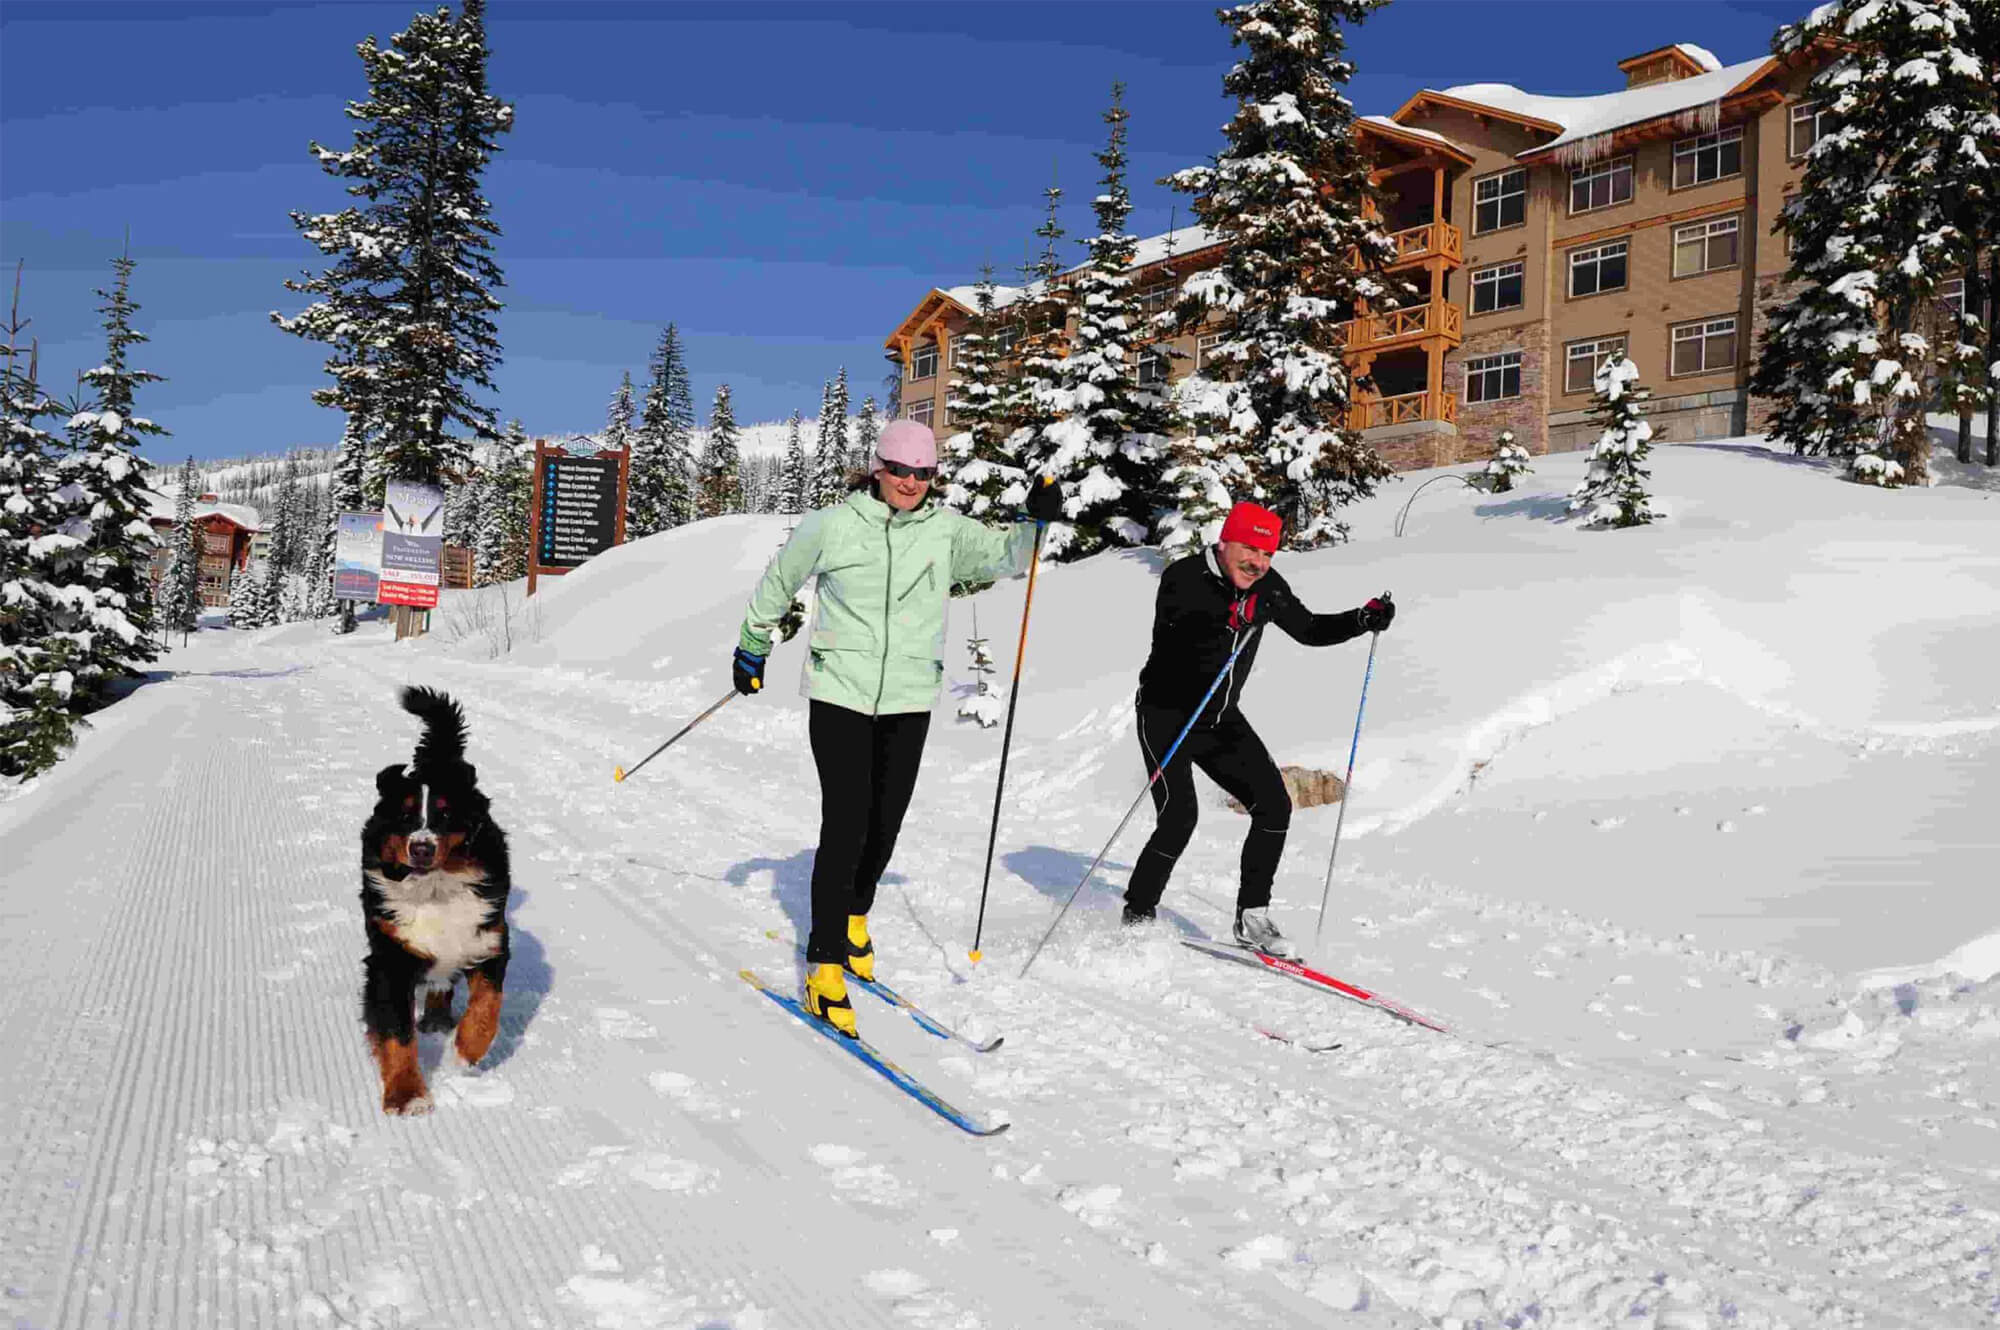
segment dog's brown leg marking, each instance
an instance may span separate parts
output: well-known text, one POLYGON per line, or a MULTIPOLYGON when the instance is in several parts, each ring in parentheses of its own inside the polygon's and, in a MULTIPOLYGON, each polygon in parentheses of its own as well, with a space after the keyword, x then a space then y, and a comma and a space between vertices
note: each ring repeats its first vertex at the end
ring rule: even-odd
POLYGON ((457 1028, 455 1047, 459 1058, 469 1065, 478 1063, 488 1051, 496 1035, 501 1008, 502 990, 483 974, 476 969, 468 974, 468 1004, 457 1028))
POLYGON ((452 1013, 452 989, 426 990, 424 1011, 417 1028, 422 1032, 441 1032, 451 1030, 454 1023, 452 1013))
POLYGON ((382 1080, 384 1112, 393 1115, 417 1115, 431 1112, 432 1104, 422 1077, 416 1040, 377 1038, 372 1041, 382 1080))

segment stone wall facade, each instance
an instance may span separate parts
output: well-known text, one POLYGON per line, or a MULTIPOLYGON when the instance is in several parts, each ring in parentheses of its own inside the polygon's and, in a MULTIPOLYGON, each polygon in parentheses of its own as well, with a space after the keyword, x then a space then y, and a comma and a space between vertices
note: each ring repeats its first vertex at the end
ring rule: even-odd
MULTIPOLYGON (((1744 353, 1745 363, 1754 366, 1773 313, 1791 299, 1798 285, 1785 282, 1780 274, 1759 279, 1755 284, 1750 323, 1751 337, 1744 353)), ((1763 433, 1768 429, 1777 408, 1770 398, 1753 397, 1748 400, 1744 428, 1746 432, 1763 433)))
POLYGON ((1461 345, 1447 355, 1445 369, 1445 387, 1460 397, 1456 456, 1440 457, 1437 464, 1487 459, 1502 428, 1513 430, 1517 444, 1533 455, 1550 451, 1546 412, 1548 393, 1549 324, 1545 318, 1489 331, 1468 333, 1461 345), (1506 351, 1521 352, 1520 396, 1475 404, 1466 400, 1466 361, 1506 351))

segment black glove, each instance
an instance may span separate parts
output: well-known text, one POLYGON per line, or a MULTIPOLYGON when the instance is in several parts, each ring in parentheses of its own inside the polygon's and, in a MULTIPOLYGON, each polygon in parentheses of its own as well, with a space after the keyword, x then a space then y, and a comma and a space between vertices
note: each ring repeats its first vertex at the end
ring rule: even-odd
POLYGON ((766 657, 754 654, 739 646, 734 652, 732 660, 733 681, 737 692, 748 696, 762 689, 766 657))
POLYGON ((1032 520, 1043 523, 1064 521, 1063 499, 1060 486, 1050 477, 1043 476, 1034 479, 1022 508, 1032 520))
POLYGON ((1385 592, 1379 597, 1371 599, 1354 612, 1357 623, 1363 632, 1378 632, 1386 630, 1394 620, 1396 609, 1389 593, 1385 592))

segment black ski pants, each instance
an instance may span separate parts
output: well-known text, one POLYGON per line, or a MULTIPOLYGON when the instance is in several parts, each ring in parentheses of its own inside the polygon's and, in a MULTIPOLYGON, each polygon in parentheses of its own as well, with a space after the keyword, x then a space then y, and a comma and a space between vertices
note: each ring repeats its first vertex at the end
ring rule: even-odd
POLYGON ((847 954, 847 916, 870 912, 879 880, 890 859, 915 786, 930 719, 928 712, 873 717, 823 701, 810 703, 809 737, 821 787, 822 823, 812 876, 812 925, 806 955, 810 963, 843 963, 847 954))
MULTIPOLYGON (((1286 841, 1292 805, 1280 772, 1257 733, 1234 707, 1216 719, 1197 722, 1151 790, 1157 816, 1155 831, 1142 850, 1124 896, 1128 906, 1149 912, 1157 906, 1173 868, 1190 840, 1199 818, 1194 772, 1197 767, 1250 812, 1250 826, 1242 850, 1237 910, 1269 906, 1273 879, 1286 841)), ((1150 707, 1138 705, 1138 735, 1149 777, 1188 721, 1188 713, 1150 707)))

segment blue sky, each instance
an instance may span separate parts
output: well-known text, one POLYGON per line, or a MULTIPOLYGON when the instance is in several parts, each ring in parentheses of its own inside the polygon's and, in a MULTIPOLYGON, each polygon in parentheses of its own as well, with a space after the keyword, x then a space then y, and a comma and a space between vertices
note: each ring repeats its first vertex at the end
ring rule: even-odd
MULTIPOLYGON (((489 0, 493 91, 515 103, 518 123, 488 175, 507 282, 496 408, 540 434, 597 427, 623 369, 640 379, 659 328, 673 319, 686 334, 701 413, 720 381, 734 385, 740 421, 816 412, 821 383, 844 363, 860 395, 881 389, 883 339, 925 290, 1020 264, 1051 175, 1067 190, 1063 219, 1075 238, 1088 233, 1109 83, 1127 82, 1136 232, 1164 231, 1176 198, 1151 181, 1217 150, 1228 109, 1219 84, 1233 56, 1212 4, 1180 0, 902 0, 887 4, 489 0)), ((215 457, 333 441, 339 417, 310 403, 322 350, 277 331, 267 314, 299 307, 281 283, 315 259, 286 214, 339 208, 339 186, 307 158, 307 141, 348 144, 344 104, 364 91, 354 44, 401 30, 416 7, 359 0, 8 0, 0 9, 0 261, 26 260, 22 307, 41 343, 44 381, 60 394, 103 355, 94 297, 130 229, 140 328, 153 338, 137 362, 170 377, 140 401, 175 436, 161 451, 215 457)), ((1808 7, 1779 0, 1396 0, 1353 34, 1358 109, 1387 114, 1419 87, 1494 79, 1559 94, 1618 87, 1617 59, 1679 39, 1707 46, 1727 63, 1763 53, 1776 24, 1808 7)))

